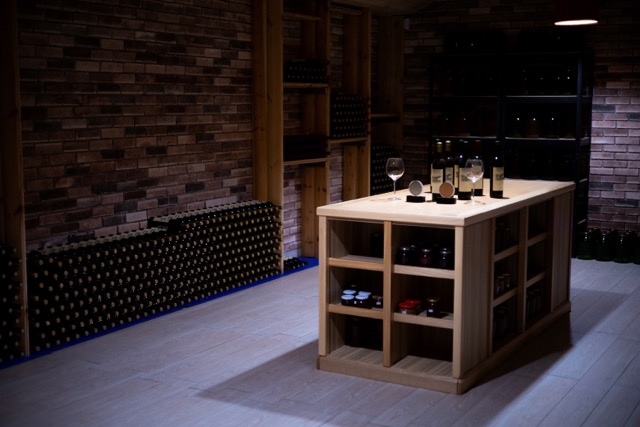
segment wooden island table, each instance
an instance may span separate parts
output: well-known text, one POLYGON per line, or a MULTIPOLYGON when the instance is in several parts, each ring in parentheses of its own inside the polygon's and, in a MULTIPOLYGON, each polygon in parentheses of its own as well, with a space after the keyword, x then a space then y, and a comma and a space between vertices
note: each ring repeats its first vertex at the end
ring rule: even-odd
POLYGON ((476 197, 482 204, 474 205, 458 200, 456 204, 436 204, 427 193, 425 203, 405 202, 407 191, 398 191, 399 200, 391 200, 392 193, 338 203, 317 208, 319 224, 319 309, 320 313, 318 369, 457 394, 463 393, 527 341, 547 328, 570 310, 569 292, 574 184, 566 182, 506 180, 503 199, 476 197), (345 290, 371 293, 369 299, 341 301, 345 290), (400 302, 418 305, 416 311, 400 309, 400 302), (426 315, 429 306, 437 308, 433 314, 426 315))

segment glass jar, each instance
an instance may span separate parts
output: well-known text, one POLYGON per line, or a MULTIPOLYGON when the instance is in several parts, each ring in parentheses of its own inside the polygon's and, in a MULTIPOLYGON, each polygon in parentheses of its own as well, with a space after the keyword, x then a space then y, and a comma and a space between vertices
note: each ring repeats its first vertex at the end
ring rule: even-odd
POLYGON ((426 310, 426 316, 429 317, 440 317, 441 315, 440 304, 440 299, 436 297, 431 297, 427 299, 426 310))
POLYGON ((383 297, 378 295, 373 295, 371 299, 372 299, 372 308, 382 309, 383 307, 383 297))
POLYGON ((355 303, 354 305, 359 308, 370 308, 370 301, 368 296, 366 295, 361 295, 359 294, 355 296, 355 303))
POLYGON ((453 269, 454 265, 453 252, 450 248, 446 247, 440 248, 438 263, 440 268, 445 269, 453 269))
POLYGON ((410 302, 406 301, 402 301, 404 302, 399 303, 399 312, 402 314, 411 314, 415 315, 416 313, 416 308, 415 303, 410 302))
POLYGON ((419 252, 418 261, 418 265, 422 267, 431 267, 432 263, 432 249, 429 247, 422 247, 419 252))
POLYGON ((410 265, 412 260, 411 247, 409 246, 402 246, 398 248, 396 255, 396 264, 405 265, 410 265))
POLYGON ((354 304, 355 299, 354 295, 350 295, 344 294, 341 297, 341 301, 342 305, 349 306, 353 306, 354 304))

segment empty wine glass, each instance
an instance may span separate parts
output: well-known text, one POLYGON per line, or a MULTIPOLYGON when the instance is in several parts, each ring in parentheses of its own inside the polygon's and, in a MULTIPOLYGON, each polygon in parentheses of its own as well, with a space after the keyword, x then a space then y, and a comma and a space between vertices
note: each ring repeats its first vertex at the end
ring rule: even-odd
POLYGON ((484 204, 481 202, 479 202, 474 199, 475 187, 475 183, 483 178, 484 172, 483 161, 479 159, 468 159, 465 164, 464 174, 472 183, 471 200, 465 203, 472 204, 484 204))
POLYGON ((397 200, 400 199, 396 197, 396 182, 399 178, 403 176, 404 172, 404 163, 402 158, 393 157, 387 159, 386 166, 386 174, 393 180, 394 196, 392 200, 397 200))

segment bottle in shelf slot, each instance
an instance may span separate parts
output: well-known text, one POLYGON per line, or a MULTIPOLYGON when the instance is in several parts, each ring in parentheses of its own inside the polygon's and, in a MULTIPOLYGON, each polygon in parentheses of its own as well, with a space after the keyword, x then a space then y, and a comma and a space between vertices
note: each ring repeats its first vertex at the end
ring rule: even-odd
POLYGON ((502 144, 496 140, 494 153, 490 165, 490 198, 502 198, 504 191, 505 167, 505 163, 502 148, 502 144))
POLYGON ((434 159, 431 166, 431 187, 432 199, 436 200, 439 196, 440 185, 444 182, 446 171, 446 161, 444 157, 444 145, 441 140, 436 140, 436 150, 434 159))

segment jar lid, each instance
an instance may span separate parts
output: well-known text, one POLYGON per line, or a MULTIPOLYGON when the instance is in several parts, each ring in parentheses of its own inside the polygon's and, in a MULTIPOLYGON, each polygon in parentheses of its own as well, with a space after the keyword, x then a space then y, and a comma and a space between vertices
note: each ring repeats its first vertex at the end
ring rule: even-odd
POLYGON ((354 299, 354 296, 352 295, 342 295, 341 298, 343 300, 349 301, 354 299))
POLYGON ((415 308, 417 304, 416 303, 414 300, 408 301, 410 300, 406 300, 406 301, 399 303, 399 307, 405 309, 410 309, 415 308))
POLYGON ((343 291, 343 295, 355 295, 357 291, 356 290, 348 289, 343 291))
POLYGON ((358 295, 362 295, 367 296, 367 297, 371 295, 371 292, 367 291, 360 291, 359 290, 358 295))
POLYGON ((360 295, 360 294, 355 297, 358 300, 364 300, 368 299, 368 295, 360 295))
POLYGON ((427 297, 427 302, 431 303, 435 303, 439 302, 440 299, 437 297, 429 297, 428 299, 427 297))

